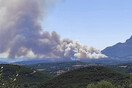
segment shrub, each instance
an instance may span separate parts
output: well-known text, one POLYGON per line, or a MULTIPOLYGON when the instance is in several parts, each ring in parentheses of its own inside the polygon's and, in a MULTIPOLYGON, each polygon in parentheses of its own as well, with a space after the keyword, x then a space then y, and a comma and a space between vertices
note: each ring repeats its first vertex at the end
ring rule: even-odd
MULTIPOLYGON (((105 81, 101 81, 96 84, 90 84, 86 87, 89 88, 119 88, 119 87, 115 87, 112 83, 105 81)), ((120 87, 120 88, 121 88, 122 87, 120 87)))

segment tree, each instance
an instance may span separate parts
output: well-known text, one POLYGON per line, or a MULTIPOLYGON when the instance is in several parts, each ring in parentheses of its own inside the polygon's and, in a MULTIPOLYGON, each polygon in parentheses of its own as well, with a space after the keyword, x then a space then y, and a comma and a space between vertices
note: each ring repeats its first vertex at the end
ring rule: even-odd
POLYGON ((15 72, 17 73, 13 75, 9 77, 8 76, 8 80, 4 80, 3 73, 3 71, 4 67, 2 67, 4 66, 0 67, 0 88, 19 88, 17 84, 16 83, 18 75, 19 77, 19 72, 15 72))
POLYGON ((86 87, 89 88, 118 88, 116 87, 111 83, 106 81, 101 81, 96 84, 90 84, 86 87))

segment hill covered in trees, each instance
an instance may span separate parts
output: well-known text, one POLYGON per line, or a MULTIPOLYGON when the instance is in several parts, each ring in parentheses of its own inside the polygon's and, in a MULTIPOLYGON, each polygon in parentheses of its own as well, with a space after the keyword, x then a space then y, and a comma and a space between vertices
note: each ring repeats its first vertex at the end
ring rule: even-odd
POLYGON ((49 63, 43 63, 31 65, 27 65, 27 66, 38 70, 44 72, 54 75, 59 75, 70 70, 81 68, 89 66, 93 66, 97 65, 95 66, 99 65, 98 66, 102 64, 98 64, 86 62, 74 61, 70 61, 72 62, 63 62, 49 63))
POLYGON ((37 88, 37 85, 42 82, 46 81, 51 78, 54 77, 50 75, 42 72, 40 72, 34 69, 28 68, 23 66, 13 65, 5 64, 1 64, 0 67, 0 88, 37 88))
POLYGON ((107 66, 118 71, 125 73, 131 74, 132 72, 132 63, 128 63, 124 64, 117 65, 107 66))
MULTIPOLYGON (((1 64, 0 67, 0 88, 103 88, 101 87, 96 87, 98 86, 112 86, 107 88, 131 88, 129 86, 131 82, 131 76, 128 74, 122 73, 117 71, 110 68, 108 68, 100 66, 93 66, 77 68, 73 70, 73 69, 58 76, 53 76, 43 72, 40 72, 34 69, 35 68, 24 67, 26 66, 13 65, 5 64, 1 64)), ((69 63, 69 65, 74 65, 70 63, 69 63)), ((75 62, 78 63, 79 65, 79 62, 75 62)), ((104 87, 106 88, 108 87, 104 87)))
POLYGON ((94 66, 90 67, 82 68, 70 71, 63 74, 48 81, 44 83, 39 87, 42 88, 86 88, 86 87, 88 84, 95 83, 99 82, 103 80, 113 83, 115 85, 120 85, 125 87, 129 85, 130 81, 130 79, 129 75, 124 74, 108 68, 97 66, 94 66))

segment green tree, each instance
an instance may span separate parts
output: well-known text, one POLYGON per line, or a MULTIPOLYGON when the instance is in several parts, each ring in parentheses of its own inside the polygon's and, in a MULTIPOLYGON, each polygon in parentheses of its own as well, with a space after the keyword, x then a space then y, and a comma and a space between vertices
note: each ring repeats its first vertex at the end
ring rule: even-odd
POLYGON ((16 83, 17 77, 19 76, 19 72, 16 72, 16 74, 11 76, 12 77, 8 77, 8 80, 4 80, 3 73, 3 71, 4 67, 2 67, 4 66, 0 67, 0 88, 19 88, 17 84, 16 83))
POLYGON ((92 83, 93 84, 90 84, 86 87, 89 88, 97 88, 97 86, 96 85, 92 83))
POLYGON ((98 82, 97 84, 90 84, 86 87, 89 88, 117 88, 119 87, 115 87, 112 83, 105 81, 100 81, 102 82, 98 82))

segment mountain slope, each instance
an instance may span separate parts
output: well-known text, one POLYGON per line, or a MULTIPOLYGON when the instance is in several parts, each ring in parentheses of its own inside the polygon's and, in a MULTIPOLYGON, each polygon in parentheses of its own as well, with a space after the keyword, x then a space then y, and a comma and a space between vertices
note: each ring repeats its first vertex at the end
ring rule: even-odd
POLYGON ((10 86, 11 87, 9 88, 13 88, 11 86, 12 86, 16 85, 18 87, 15 87, 15 88, 19 87, 17 88, 31 88, 29 87, 34 88, 36 86, 37 86, 38 83, 45 81, 51 78, 52 78, 52 76, 45 73, 40 72, 35 70, 35 69, 28 68, 23 66, 13 65, 5 64, 1 64, 0 67, 0 76, 1 80, 0 81, 6 85, 10 86))
POLYGON ((48 81, 43 84, 42 85, 40 88, 83 88, 87 86, 87 85, 91 83, 95 83, 102 80, 110 81, 111 82, 118 85, 119 84, 123 85, 127 82, 129 82, 129 76, 121 73, 114 70, 103 67, 99 67, 93 66, 94 67, 90 67, 82 68, 78 69, 67 72, 59 76, 48 81))
POLYGON ((110 57, 114 57, 123 58, 132 58, 132 37, 129 39, 124 43, 119 43, 113 46, 109 47, 108 47, 102 51, 102 53, 110 57))

